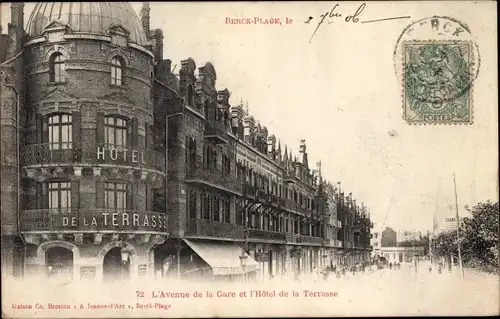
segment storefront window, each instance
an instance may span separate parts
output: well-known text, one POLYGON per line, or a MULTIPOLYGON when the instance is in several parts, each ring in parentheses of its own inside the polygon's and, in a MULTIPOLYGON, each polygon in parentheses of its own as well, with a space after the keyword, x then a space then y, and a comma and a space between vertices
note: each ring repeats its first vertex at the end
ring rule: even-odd
POLYGON ((127 146, 127 140, 128 126, 126 120, 118 117, 113 116, 109 116, 105 118, 105 142, 108 146, 116 148, 125 147, 127 146))
POLYGON ((67 149, 71 149, 72 145, 72 115, 68 114, 56 114, 48 117, 48 136, 49 148, 52 150, 67 149))
POLYGON ((71 182, 49 182, 48 185, 48 201, 49 209, 67 209, 71 208, 71 182))
POLYGON ((114 209, 125 210, 127 203, 127 185, 123 183, 112 183, 106 182, 104 191, 105 199, 105 208, 110 209, 114 209))

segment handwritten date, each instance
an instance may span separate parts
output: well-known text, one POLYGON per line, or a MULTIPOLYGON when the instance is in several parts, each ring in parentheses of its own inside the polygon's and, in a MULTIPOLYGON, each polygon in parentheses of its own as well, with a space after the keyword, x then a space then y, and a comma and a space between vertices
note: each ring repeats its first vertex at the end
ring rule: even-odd
MULTIPOLYGON (((320 20, 317 25, 309 41, 310 44, 321 25, 325 23, 325 22, 332 23, 336 20, 340 20, 344 17, 344 22, 349 23, 358 23, 361 15, 366 6, 366 3, 362 3, 357 9, 354 13, 345 16, 340 12, 339 4, 335 4, 333 8, 330 11, 320 15, 320 20)), ((305 23, 310 23, 314 19, 311 15, 305 23)))

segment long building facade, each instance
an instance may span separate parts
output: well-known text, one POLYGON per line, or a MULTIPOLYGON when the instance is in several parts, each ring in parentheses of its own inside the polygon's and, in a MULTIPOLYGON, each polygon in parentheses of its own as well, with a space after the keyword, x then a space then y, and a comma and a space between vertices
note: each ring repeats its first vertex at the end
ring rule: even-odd
POLYGON ((199 68, 191 58, 182 61, 177 75, 173 73, 171 60, 163 59, 163 30, 149 28, 149 3, 144 3, 139 17, 128 3, 97 2, 87 4, 37 3, 25 29, 23 3, 11 3, 11 20, 7 34, 1 36, 1 166, 2 273, 8 276, 47 276, 70 278, 74 280, 155 277, 238 280, 313 272, 335 264, 351 264, 369 260, 371 222, 366 209, 322 176, 320 167, 314 170, 309 167, 306 145, 302 140, 298 157, 252 117, 242 103, 231 106, 229 90, 216 87, 217 73, 210 61, 199 68))

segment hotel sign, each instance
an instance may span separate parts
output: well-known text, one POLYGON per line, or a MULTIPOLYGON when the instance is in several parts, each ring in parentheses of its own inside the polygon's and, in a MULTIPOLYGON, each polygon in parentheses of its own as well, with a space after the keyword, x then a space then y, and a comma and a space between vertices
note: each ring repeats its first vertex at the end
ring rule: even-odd
POLYGON ((129 163, 137 163, 146 164, 145 157, 146 156, 144 151, 134 150, 129 150, 125 148, 103 147, 97 146, 97 160, 110 161, 108 160, 115 161, 119 161, 129 163))
POLYGON ((56 212, 48 210, 38 210, 34 211, 24 211, 21 221, 21 227, 22 231, 46 230, 73 230, 77 231, 94 230, 131 230, 154 231, 166 231, 168 227, 168 219, 167 215, 159 212, 141 211, 128 211, 98 210, 90 211, 56 212))

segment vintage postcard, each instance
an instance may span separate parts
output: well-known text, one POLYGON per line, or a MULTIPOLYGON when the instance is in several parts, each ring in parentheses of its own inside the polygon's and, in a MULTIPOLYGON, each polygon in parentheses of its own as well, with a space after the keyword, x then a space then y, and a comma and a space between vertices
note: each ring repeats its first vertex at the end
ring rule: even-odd
POLYGON ((101 2, 16 2, 0 4, 0 133, 2 318, 160 318, 462 315, 499 315, 499 225, 497 9, 494 1, 234 2, 101 2))

